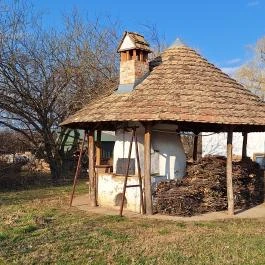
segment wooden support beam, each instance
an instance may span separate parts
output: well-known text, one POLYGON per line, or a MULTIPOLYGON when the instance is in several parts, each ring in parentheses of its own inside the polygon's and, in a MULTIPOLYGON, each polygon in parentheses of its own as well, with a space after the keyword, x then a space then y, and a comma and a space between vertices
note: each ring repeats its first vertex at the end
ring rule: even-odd
POLYGON ((101 135, 102 135, 100 130, 97 130, 97 134, 96 149, 96 165, 100 165, 101 163, 101 135))
POLYGON ((151 124, 147 124, 145 127, 144 144, 144 188, 145 200, 145 204, 146 214, 148 215, 152 215, 153 213, 152 195, 151 184, 151 124))
POLYGON ((138 141, 136 132, 136 128, 135 130, 135 147, 137 163, 138 172, 138 176, 140 189, 140 201, 142 214, 146 214, 146 211, 144 201, 143 194, 142 177, 140 161, 139 150, 138 145, 138 141))
MULTIPOLYGON (((95 164, 98 166, 102 165, 101 164, 101 130, 97 130, 96 148, 96 159, 95 164)), ((95 168, 95 181, 96 203, 98 202, 98 168, 95 168)))
POLYGON ((95 163, 94 159, 95 155, 95 146, 94 135, 95 131, 94 130, 90 130, 88 136, 88 149, 89 167, 89 176, 90 192, 90 196, 91 206, 97 206, 96 196, 96 192, 95 173, 95 163))
POLYGON ((247 156, 247 145, 248 133, 244 132, 241 134, 243 135, 243 139, 242 152, 242 159, 246 158, 247 156))
POLYGON ((198 146, 198 135, 197 132, 194 136, 193 147, 193 161, 197 161, 198 146))
POLYGON ((228 214, 230 215, 234 215, 234 201, 233 188, 232 169, 232 149, 233 131, 231 130, 229 130, 227 136, 227 164, 226 168, 227 180, 227 192, 228 210, 228 214))

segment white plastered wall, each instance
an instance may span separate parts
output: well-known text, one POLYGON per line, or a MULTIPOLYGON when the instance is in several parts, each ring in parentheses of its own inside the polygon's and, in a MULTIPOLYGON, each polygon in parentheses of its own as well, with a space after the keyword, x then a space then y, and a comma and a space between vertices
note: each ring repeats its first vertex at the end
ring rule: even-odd
MULTIPOLYGON (((100 206, 111 207, 115 207, 115 206, 119 208, 119 205, 115 205, 115 203, 116 197, 122 194, 124 182, 124 177, 120 176, 116 176, 111 174, 109 174, 104 173, 99 175, 98 180, 98 202, 100 206)), ((126 198, 127 204, 125 208, 126 209, 136 212, 140 212, 140 191, 139 187, 134 187, 132 188, 128 188, 126 191, 126 198)), ((129 177, 128 180, 127 184, 130 185, 138 185, 139 182, 137 177, 129 177)))
MULTIPOLYGON (((182 143, 179 136, 176 131, 177 127, 176 125, 171 125, 161 124, 156 126, 152 129, 151 146, 151 173, 166 177, 168 179, 180 178, 184 177, 186 168, 186 157, 182 143)), ((121 129, 121 130, 116 131, 116 140, 114 148, 113 167, 115 173, 118 158, 128 158, 129 146, 130 145, 131 133, 121 129)), ((138 145, 139 151, 140 163, 142 174, 143 176, 144 168, 144 127, 138 124, 139 128, 137 130, 138 145)), ((131 158, 135 158, 135 170, 137 175, 137 163, 135 151, 135 144, 133 143, 131 158)))
POLYGON ((126 35, 121 45, 119 50, 126 50, 133 49, 135 48, 135 44, 128 35, 126 35))
MULTIPOLYGON (((153 175, 151 180, 153 189, 160 181, 167 179, 181 178, 185 175, 186 165, 186 158, 183 146, 179 136, 176 131, 176 125, 169 125, 161 124, 156 126, 152 129, 151 144, 151 172, 153 175)), ((124 176, 113 174, 101 173, 98 177, 98 201, 100 206, 114 207, 118 207, 116 200, 117 196, 121 196, 124 183, 124 176)), ((116 138, 113 155, 113 168, 115 173, 117 161, 120 158, 128 158, 128 153, 132 132, 121 129, 116 131, 116 138)), ((127 204, 125 208, 136 212, 140 212, 140 196, 139 187, 134 187, 126 189, 126 198, 127 204)), ((134 123, 130 126, 138 126, 136 133, 137 133, 141 170, 143 176, 144 170, 144 136, 145 128, 139 123, 134 123)), ((134 176, 128 177, 128 185, 134 185, 139 183, 138 177, 134 176)), ((135 159, 135 172, 137 176, 137 163, 135 151, 135 143, 133 143, 131 157, 135 159)))
MULTIPOLYGON (((204 136, 202 138, 202 154, 203 156, 208 155, 221 155, 226 156, 226 151, 227 133, 221 133, 217 134, 213 134, 209 136, 204 136)), ((253 154, 258 153, 264 153, 265 151, 265 133, 248 133, 247 156, 253 158, 253 154)), ((241 156, 242 154, 242 148, 243 138, 242 133, 234 133, 233 136, 233 154, 236 155, 241 156)), ((207 133, 204 133, 204 135, 208 134, 207 133)))

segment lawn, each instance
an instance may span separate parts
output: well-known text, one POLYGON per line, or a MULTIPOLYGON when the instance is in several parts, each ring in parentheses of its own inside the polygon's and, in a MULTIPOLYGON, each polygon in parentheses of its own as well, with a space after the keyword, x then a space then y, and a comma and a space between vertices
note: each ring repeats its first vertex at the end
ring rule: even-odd
MULTIPOLYGON (((103 264, 210 264, 265 264, 265 220, 236 220, 212 222, 191 222, 187 223, 179 222, 121 218, 117 216, 104 216, 89 214, 73 208, 69 209, 68 205, 71 185, 64 185, 56 187, 34 188, 20 191, 0 192, 0 264, 103 264)), ((78 185, 78 193, 84 193, 86 189, 85 182, 78 185)))

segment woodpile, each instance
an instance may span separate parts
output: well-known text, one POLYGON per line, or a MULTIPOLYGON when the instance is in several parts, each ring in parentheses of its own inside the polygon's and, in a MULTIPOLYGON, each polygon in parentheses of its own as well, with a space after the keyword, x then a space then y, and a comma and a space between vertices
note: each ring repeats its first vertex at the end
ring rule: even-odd
MULTIPOLYGON (((219 211, 227 209, 226 187, 226 157, 209 156, 201 159, 197 162, 189 163, 187 167, 187 176, 181 180, 173 180, 160 182, 154 192, 154 211, 159 213, 173 215, 188 216, 215 211, 219 211)), ((264 202, 264 175, 258 164, 246 158, 244 161, 233 161, 233 185, 235 209, 245 209, 264 202)))

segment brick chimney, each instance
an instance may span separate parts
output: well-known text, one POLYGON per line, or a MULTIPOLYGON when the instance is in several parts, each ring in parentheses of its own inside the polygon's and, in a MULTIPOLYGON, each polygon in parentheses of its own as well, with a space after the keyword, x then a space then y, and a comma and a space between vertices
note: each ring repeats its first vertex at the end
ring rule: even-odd
POLYGON ((148 44, 142 35, 132 32, 125 32, 121 41, 118 48, 118 52, 120 53, 120 83, 117 92, 120 93, 124 93, 132 91, 134 88, 136 86, 144 80, 149 73, 148 53, 152 52, 151 51, 148 44))

